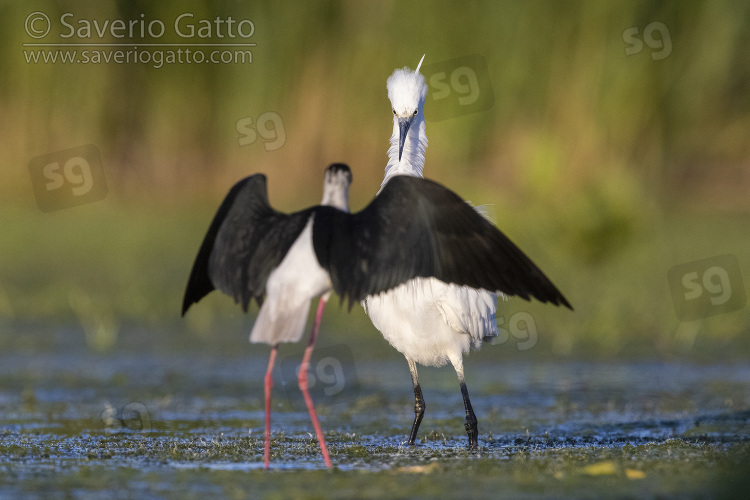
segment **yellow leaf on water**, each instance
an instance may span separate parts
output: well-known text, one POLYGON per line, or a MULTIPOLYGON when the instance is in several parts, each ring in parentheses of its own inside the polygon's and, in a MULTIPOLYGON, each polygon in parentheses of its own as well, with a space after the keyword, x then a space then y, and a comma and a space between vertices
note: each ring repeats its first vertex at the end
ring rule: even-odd
POLYGON ((415 473, 428 474, 433 472, 439 469, 439 465, 437 462, 433 462, 432 464, 426 465, 400 467, 396 469, 396 472, 407 473, 415 473))
POLYGON ((616 473, 615 465, 613 461, 603 461, 595 463, 586 466, 582 468, 582 473, 595 476, 602 475, 610 475, 616 473))
POLYGON ((645 478, 646 474, 645 472, 633 469, 625 469, 625 474, 628 479, 641 479, 645 478))

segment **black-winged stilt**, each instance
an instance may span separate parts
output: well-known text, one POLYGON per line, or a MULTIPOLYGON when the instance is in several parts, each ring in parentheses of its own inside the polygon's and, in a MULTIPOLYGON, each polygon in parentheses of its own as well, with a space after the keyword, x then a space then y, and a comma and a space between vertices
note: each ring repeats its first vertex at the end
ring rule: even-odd
POLYGON ((568 304, 555 287, 511 241, 453 192, 434 182, 420 178, 404 176, 394 178, 365 209, 355 214, 347 213, 348 191, 352 178, 347 165, 335 164, 326 169, 323 204, 290 214, 278 212, 268 202, 265 176, 257 173, 237 183, 223 201, 208 230, 192 268, 183 301, 182 314, 215 288, 234 298, 246 311, 252 298, 262 305, 250 336, 251 342, 265 342, 272 346, 265 382, 265 406, 266 414, 264 463, 268 468, 270 451, 270 401, 272 382, 271 374, 279 342, 295 342, 301 339, 311 300, 322 295, 298 377, 326 464, 330 468, 330 459, 307 387, 307 368, 327 299, 334 290, 349 307, 368 296, 378 294, 413 278, 434 276, 442 281, 491 290, 512 291, 523 297, 568 304))

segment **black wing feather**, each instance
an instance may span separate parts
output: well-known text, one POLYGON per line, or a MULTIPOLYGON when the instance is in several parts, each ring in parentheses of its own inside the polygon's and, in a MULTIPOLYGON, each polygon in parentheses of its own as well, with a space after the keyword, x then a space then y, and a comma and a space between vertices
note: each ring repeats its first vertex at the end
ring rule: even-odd
POLYGON ((316 209, 314 239, 315 251, 322 266, 328 270, 335 291, 351 306, 364 298, 387 290, 416 277, 434 277, 444 282, 516 295, 528 300, 533 297, 540 301, 571 307, 566 299, 536 265, 509 239, 455 193, 432 181, 408 176, 393 177, 373 202, 359 213, 349 215, 334 209, 316 209))
POLYGON ((304 227, 309 217, 310 210, 289 214, 284 214, 273 209, 268 201, 265 175, 255 174, 240 181, 232 188, 219 208, 204 239, 193 266, 184 297, 182 312, 183 316, 188 308, 216 288, 230 296, 247 311, 250 302, 253 298, 260 302, 265 294, 266 281, 274 268, 278 266, 304 227))
POLYGON ((265 177, 261 174, 257 174, 237 182, 230 190, 217 211, 202 242, 192 268, 185 291, 182 309, 183 316, 192 304, 198 302, 215 288, 209 276, 208 265, 211 253, 213 249, 215 240, 220 228, 232 206, 238 194, 248 183, 255 182, 260 178, 265 177))

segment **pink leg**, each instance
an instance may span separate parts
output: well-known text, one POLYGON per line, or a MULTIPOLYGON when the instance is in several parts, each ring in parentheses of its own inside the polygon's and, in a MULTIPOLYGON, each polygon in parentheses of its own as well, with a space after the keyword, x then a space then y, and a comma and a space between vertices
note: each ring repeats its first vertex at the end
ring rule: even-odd
POLYGON ((273 384, 272 373, 278 348, 278 343, 272 347, 267 370, 265 377, 265 431, 264 460, 265 468, 269 469, 270 453, 270 425, 271 419, 270 415, 271 405, 271 391, 273 384))
POLYGON ((318 307, 314 324, 309 343, 305 351, 298 375, 299 386, 302 392, 310 415, 326 466, 331 469, 331 463, 325 441, 314 407, 312 399, 308 392, 308 380, 307 376, 310 358, 313 350, 326 301, 326 297, 321 297, 318 307))

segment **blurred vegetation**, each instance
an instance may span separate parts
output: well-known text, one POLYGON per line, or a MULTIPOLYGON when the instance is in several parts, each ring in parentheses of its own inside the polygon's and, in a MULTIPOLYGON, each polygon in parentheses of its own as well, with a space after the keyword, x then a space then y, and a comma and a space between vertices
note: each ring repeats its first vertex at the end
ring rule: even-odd
MULTIPOLYGON (((227 1, 159 2, 114 1, 0 3, 0 193, 3 230, 0 239, 0 326, 26 322, 79 324, 93 348, 112 349, 121 323, 131 322, 207 336, 224 314, 237 314, 228 299, 211 298, 183 321, 176 316, 191 261, 218 202, 234 181, 254 171, 267 173, 272 204, 289 211, 318 202, 323 167, 337 160, 353 166, 352 209, 359 209, 371 199, 382 179, 392 121, 384 82, 396 67, 414 67, 425 52, 427 64, 479 53, 486 61, 495 102, 490 110, 427 124, 429 143, 425 173, 478 204, 487 203, 497 224, 544 268, 576 307, 575 313, 514 301, 501 305, 502 310, 530 310, 539 321, 541 352, 559 355, 723 356, 750 356, 750 308, 686 324, 676 320, 666 274, 675 265, 726 253, 737 256, 747 285, 750 275, 748 192, 750 188, 750 57, 750 4, 742 2, 552 1, 510 2, 306 2, 299 4, 227 1), (160 42, 185 43, 169 33, 172 20, 186 11, 196 19, 251 19, 255 26, 252 64, 167 64, 158 69, 148 64, 28 64, 23 44, 35 41, 24 32, 24 21, 32 11, 45 12, 54 23, 67 11, 77 20, 162 20, 169 29, 160 42), (101 154, 109 190, 106 200, 47 214, 37 209, 28 168, 31 158, 85 144, 94 144, 101 154), (268 151, 262 139, 242 146, 237 122, 269 112, 280 116, 286 138, 281 148, 268 151), (627 56, 626 31, 638 28, 637 39, 655 21, 667 27, 639 52, 627 56)), ((360 310, 351 316, 360 329, 372 331, 360 310)), ((215 36, 188 42, 218 43, 228 41, 215 36)), ((57 41, 55 28, 45 40, 57 41)), ((3 328, 6 343, 13 328, 3 328)), ((105 35, 101 42, 121 41, 105 35)))

